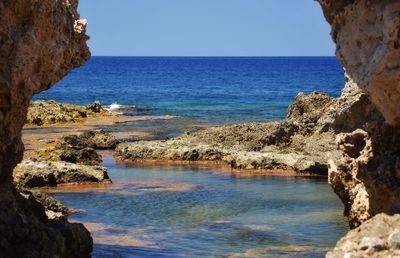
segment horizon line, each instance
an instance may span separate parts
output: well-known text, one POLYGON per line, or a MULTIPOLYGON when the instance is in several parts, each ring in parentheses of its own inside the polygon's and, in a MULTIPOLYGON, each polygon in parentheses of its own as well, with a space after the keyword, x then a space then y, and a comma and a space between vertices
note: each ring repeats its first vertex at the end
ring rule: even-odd
POLYGON ((294 56, 288 55, 284 55, 280 56, 276 55, 262 55, 258 56, 254 55, 229 55, 225 56, 213 55, 203 55, 205 56, 197 55, 147 55, 93 55, 90 57, 157 57, 175 57, 173 58, 180 57, 198 57, 202 58, 207 57, 232 57, 230 58, 239 57, 249 58, 254 57, 254 58, 273 57, 336 57, 336 55, 292 55, 294 56))

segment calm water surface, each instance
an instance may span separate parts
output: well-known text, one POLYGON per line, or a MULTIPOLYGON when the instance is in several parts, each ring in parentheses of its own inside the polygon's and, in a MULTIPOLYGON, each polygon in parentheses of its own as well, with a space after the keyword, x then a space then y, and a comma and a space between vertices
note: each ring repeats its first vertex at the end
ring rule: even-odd
POLYGON ((324 179, 284 177, 234 177, 224 173, 219 173, 217 169, 168 166, 139 167, 115 164, 112 159, 107 159, 104 165, 108 167, 114 184, 107 189, 68 193, 58 193, 54 196, 68 206, 79 210, 69 218, 87 224, 95 239, 94 257, 242 257, 246 255, 250 257, 323 257, 327 249, 332 246, 347 231, 347 223, 342 214, 343 206, 324 179))

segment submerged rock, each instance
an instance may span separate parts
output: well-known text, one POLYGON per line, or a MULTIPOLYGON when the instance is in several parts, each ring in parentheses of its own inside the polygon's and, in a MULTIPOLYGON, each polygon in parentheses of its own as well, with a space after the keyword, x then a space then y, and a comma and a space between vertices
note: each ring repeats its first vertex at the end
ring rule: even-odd
POLYGON ((17 166, 14 172, 14 183, 20 188, 49 187, 54 187, 59 184, 74 183, 105 183, 110 182, 106 168, 97 166, 90 166, 80 165, 64 162, 41 161, 35 160, 25 160, 17 166))

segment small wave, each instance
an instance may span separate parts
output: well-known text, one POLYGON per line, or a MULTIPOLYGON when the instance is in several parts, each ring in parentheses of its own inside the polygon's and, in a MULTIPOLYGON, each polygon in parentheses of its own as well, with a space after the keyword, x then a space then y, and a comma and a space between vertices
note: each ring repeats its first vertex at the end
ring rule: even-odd
POLYGON ((124 105, 116 103, 113 103, 106 109, 110 112, 119 114, 123 114, 123 113, 138 109, 137 106, 133 105, 124 105))

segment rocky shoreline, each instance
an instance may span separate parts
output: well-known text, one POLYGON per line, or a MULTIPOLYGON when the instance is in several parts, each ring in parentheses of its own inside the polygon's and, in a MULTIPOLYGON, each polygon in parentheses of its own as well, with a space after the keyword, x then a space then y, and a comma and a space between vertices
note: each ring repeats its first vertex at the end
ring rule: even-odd
MULTIPOLYGON (((233 175, 328 176, 328 168, 333 169, 330 160, 338 160, 346 155, 346 150, 338 147, 340 135, 352 132, 355 128, 365 128, 366 123, 379 125, 383 124, 383 118, 375 107, 353 81, 349 79, 340 97, 333 98, 323 93, 314 92, 309 95, 300 93, 289 107, 286 118, 282 121, 261 123, 249 123, 212 127, 196 131, 188 132, 176 138, 152 141, 122 142, 111 133, 94 129, 95 124, 91 122, 91 127, 81 127, 90 116, 59 122, 53 122, 30 126, 30 143, 32 147, 26 154, 26 159, 14 169, 14 183, 24 198, 35 200, 43 205, 46 216, 53 220, 65 220, 72 211, 39 189, 73 184, 105 184, 112 183, 105 168, 97 166, 103 160, 97 150, 112 150, 116 160, 127 163, 154 164, 203 164, 225 166, 233 175), (34 137, 35 128, 64 126, 65 131, 48 139, 40 145, 34 137)), ((51 117, 75 117, 75 110, 84 110, 88 107, 73 105, 74 108, 59 109, 60 105, 65 106, 70 105, 50 101, 50 105, 32 104, 35 114, 47 114, 51 117), (58 110, 40 112, 40 108, 54 109, 58 110)), ((118 115, 110 114, 98 104, 95 109, 103 111, 94 115, 101 122, 101 117, 119 117, 118 115)), ((55 121, 42 115, 42 121, 55 121)), ((331 183, 335 182, 330 174, 331 183)), ((340 184, 333 184, 334 189, 340 184)))
MULTIPOLYGON (((283 126, 283 141, 264 142, 254 150, 245 146, 233 146, 216 150, 222 154, 226 151, 231 155, 241 150, 249 154, 270 148, 277 149, 285 145, 296 147, 296 142, 300 144, 297 154, 309 155, 306 148, 308 139, 326 134, 337 137, 342 156, 329 162, 328 170, 330 183, 343 202, 352 227, 359 227, 349 232, 328 255, 328 257, 393 257, 399 255, 398 233, 399 193, 399 158, 400 95, 398 83, 400 77, 399 52, 400 5, 396 0, 381 1, 319 0, 326 19, 331 26, 333 39, 337 46, 337 55, 349 75, 362 90, 353 95, 351 89, 325 108, 323 114, 308 117, 301 115, 301 121, 283 126), (302 132, 303 120, 307 130, 302 132), (289 133, 295 124, 294 134, 289 133), (387 213, 394 216, 383 215, 378 213, 387 213)), ((0 247, 4 257, 90 257, 93 241, 87 229, 81 224, 47 218, 44 206, 30 194, 19 194, 13 183, 13 170, 22 159, 24 148, 21 137, 21 132, 25 123, 32 96, 49 88, 64 77, 71 70, 84 64, 90 57, 86 32, 87 21, 80 19, 77 11, 78 1, 63 0, 59 1, 15 1, 0 2, 0 35, 1 41, 0 60, 3 65, 0 74, 1 89, 0 94, 0 205, 7 209, 0 209, 0 247)), ((119 155, 124 159, 132 160, 150 157, 161 158, 168 157, 172 152, 172 157, 194 159, 209 158, 206 150, 200 156, 197 145, 210 150, 220 147, 206 142, 208 138, 200 133, 169 140, 162 149, 152 148, 156 143, 144 142, 122 148, 119 155), (139 149, 149 144, 147 156, 138 153, 139 149), (187 148, 187 153, 176 150, 174 145, 187 148)), ((52 116, 48 121, 37 114, 30 120, 33 127, 58 121, 78 123, 84 115, 75 109, 74 115, 67 117, 52 116)), ((263 160, 256 166, 274 167, 276 162, 274 158, 263 160)), ((81 127, 98 123, 99 118, 90 120, 90 116, 81 127)), ((280 125, 265 126, 278 134, 280 125)), ((279 161, 280 165, 296 167, 287 162, 279 161)), ((221 139, 229 135, 223 130, 221 139)), ((305 113, 300 107, 296 112, 305 113)), ((101 120, 111 122, 109 117, 101 120)), ((206 129, 206 134, 215 129, 206 129)), ((242 138, 251 144, 251 139, 242 138)), ((127 119, 120 117, 114 121, 127 119)), ((327 141, 333 144, 332 137, 327 141)))
POLYGON ((357 128, 362 128, 367 121, 374 121, 381 124, 383 119, 372 103, 368 99, 349 78, 341 97, 334 99, 323 93, 314 92, 307 96, 300 93, 289 107, 286 119, 278 122, 258 123, 248 123, 215 127, 193 132, 188 132, 176 138, 157 141, 143 141, 119 144, 115 151, 116 159, 127 162, 166 162, 170 161, 195 163, 205 161, 227 164, 231 168, 237 170, 271 171, 278 170, 284 170, 293 171, 303 175, 328 175, 328 160, 335 160, 341 157, 342 153, 337 147, 336 138, 339 133, 350 132, 357 128), (354 110, 360 111, 355 115, 354 110))

